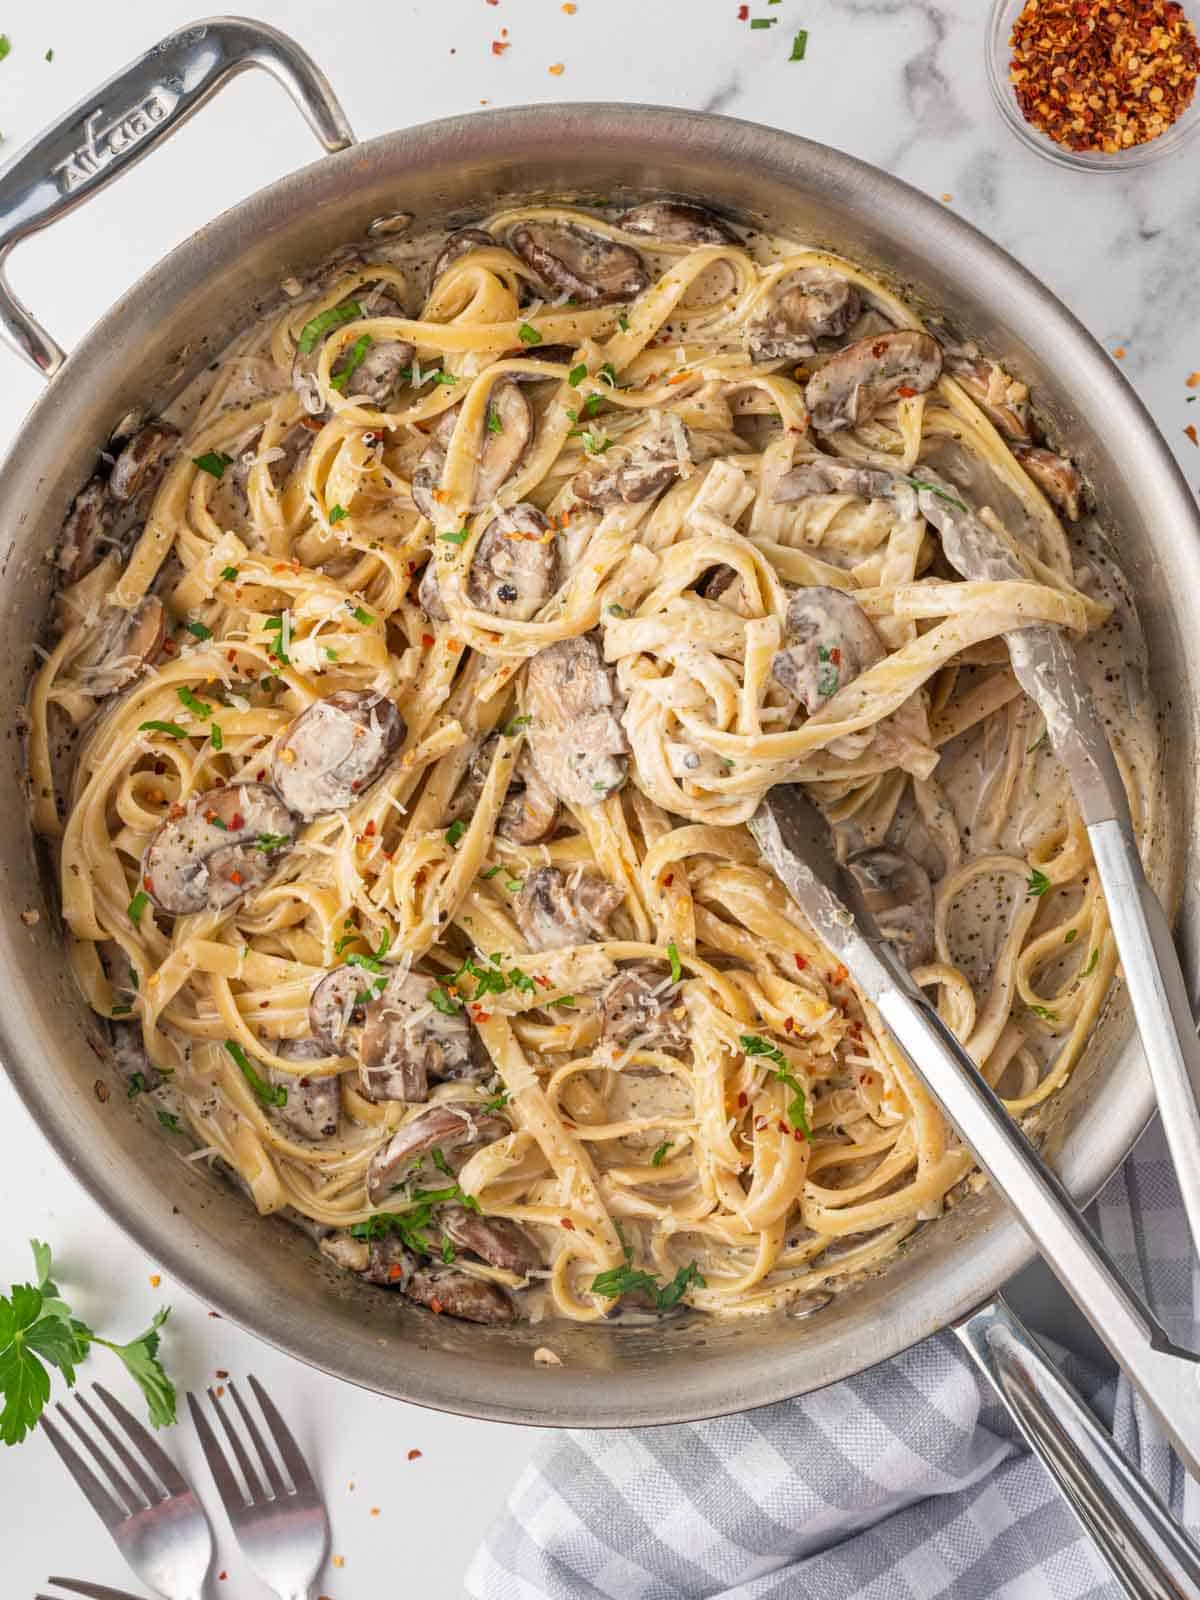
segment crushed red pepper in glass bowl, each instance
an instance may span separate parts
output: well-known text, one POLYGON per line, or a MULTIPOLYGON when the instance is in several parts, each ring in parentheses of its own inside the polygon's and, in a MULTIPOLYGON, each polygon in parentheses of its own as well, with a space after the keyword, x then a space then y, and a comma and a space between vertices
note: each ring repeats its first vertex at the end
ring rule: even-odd
POLYGON ((1121 170, 1143 164, 1178 151, 1200 124, 1200 102, 1195 93, 1200 72, 1200 47, 1193 24, 1180 0, 995 0, 988 38, 989 77, 999 110, 1023 142, 1051 160, 1082 170, 1121 170))

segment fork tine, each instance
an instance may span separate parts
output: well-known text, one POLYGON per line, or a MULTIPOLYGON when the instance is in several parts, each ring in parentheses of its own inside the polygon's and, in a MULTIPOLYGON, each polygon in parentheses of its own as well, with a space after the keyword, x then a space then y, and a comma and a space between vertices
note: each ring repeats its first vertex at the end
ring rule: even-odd
POLYGON ((59 1415, 70 1427, 104 1474, 115 1491, 118 1499, 124 1502, 130 1514, 145 1508, 147 1502, 122 1475, 100 1446, 83 1427, 81 1423, 62 1401, 55 1407, 59 1415))
POLYGON ((315 1483, 308 1465, 287 1424, 261 1384, 254 1375, 249 1375, 247 1381, 260 1407, 294 1485, 297 1490, 315 1489, 315 1483))
POLYGON ((232 1448, 246 1485, 251 1504, 264 1503, 268 1497, 256 1473, 248 1452, 237 1430, 234 1426, 214 1388, 209 1387, 207 1393, 216 1415, 232 1448))
POLYGON ((126 1433, 158 1476, 160 1481, 171 1495, 189 1493, 189 1486, 168 1454, 149 1432, 112 1393, 99 1383, 92 1383, 93 1390, 123 1427, 126 1433))
POLYGON ((39 1422, 73 1479, 108 1530, 112 1532, 125 1520, 126 1512, 118 1506, 109 1493, 74 1449, 49 1420, 44 1413, 39 1422))
POLYGON ((153 1504, 165 1498, 164 1491, 95 1409, 82 1394, 77 1392, 75 1396, 77 1403, 141 1488, 147 1501, 153 1504))
POLYGON ((232 1521, 236 1513, 245 1509, 248 1503, 246 1495, 237 1481, 204 1413, 196 1396, 189 1392, 187 1396, 188 1406, 210 1470, 225 1509, 232 1521))
POLYGON ((273 1456, 268 1449, 255 1420, 243 1400, 234 1382, 229 1380, 227 1387, 241 1416, 269 1480, 275 1497, 286 1496, 289 1492, 273 1456))
MULTIPOLYGON (((86 1597, 90 1600, 138 1600, 127 1592, 88 1582, 52 1576, 46 1581, 55 1586, 86 1597)), ((39 1597, 34 1600, 55 1600, 55 1597, 39 1597)))

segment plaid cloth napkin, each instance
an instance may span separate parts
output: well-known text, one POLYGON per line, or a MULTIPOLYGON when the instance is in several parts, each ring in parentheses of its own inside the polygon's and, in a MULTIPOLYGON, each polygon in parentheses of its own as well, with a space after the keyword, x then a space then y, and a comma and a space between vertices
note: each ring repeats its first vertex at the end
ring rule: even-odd
MULTIPOLYGON (((506 1512, 492 1528, 466 1575, 468 1594, 488 1600, 926 1600, 1117 1600, 1122 1594, 1037 1462, 1016 1437, 1004 1411, 978 1380, 951 1334, 940 1334, 885 1364, 816 1394, 712 1422, 635 1430, 556 1434, 516 1483, 506 1512)), ((1192 1345, 1197 1337, 1196 1286, 1186 1221, 1157 1123, 1093 1208, 1092 1219, 1119 1265, 1177 1340, 1192 1345)), ((1146 1409, 1122 1378, 1115 1384, 1081 1361, 1056 1350, 1066 1373, 1193 1534, 1200 1526, 1200 1488, 1183 1474, 1146 1409)))

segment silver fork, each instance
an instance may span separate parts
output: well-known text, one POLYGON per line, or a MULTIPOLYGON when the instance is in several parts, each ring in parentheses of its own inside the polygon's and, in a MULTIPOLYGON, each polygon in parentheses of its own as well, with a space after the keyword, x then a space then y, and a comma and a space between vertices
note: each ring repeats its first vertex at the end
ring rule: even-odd
POLYGON ((56 1425, 44 1414, 40 1424, 87 1500, 100 1517, 132 1570, 165 1600, 200 1600, 213 1555, 212 1532, 202 1505, 167 1454, 148 1432, 111 1393, 98 1383, 91 1387, 132 1443, 132 1450, 82 1394, 76 1392, 75 1401, 112 1454, 108 1455, 64 1401, 55 1407, 107 1478, 113 1493, 102 1483, 56 1425))
POLYGON ((254 1570, 281 1600, 310 1600, 311 1588, 329 1549, 329 1523, 323 1500, 305 1460, 290 1430, 256 1377, 247 1378, 290 1480, 290 1487, 233 1381, 225 1385, 256 1453, 271 1492, 265 1490, 243 1441, 218 1392, 210 1387, 207 1394, 226 1435, 246 1487, 243 1491, 194 1393, 188 1395, 188 1403, 210 1469, 239 1544, 254 1570))

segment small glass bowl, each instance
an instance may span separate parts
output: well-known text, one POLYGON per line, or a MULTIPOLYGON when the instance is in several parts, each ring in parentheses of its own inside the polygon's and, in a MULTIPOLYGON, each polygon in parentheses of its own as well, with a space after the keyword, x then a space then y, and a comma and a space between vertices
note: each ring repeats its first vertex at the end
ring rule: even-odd
POLYGON ((1188 107, 1166 132, 1152 140, 1113 154, 1076 151, 1051 139, 1024 119, 1009 77, 1012 28, 1024 5, 1024 0, 994 0, 986 38, 988 79, 996 105, 1012 132, 1029 148, 1056 164, 1080 171, 1127 171, 1177 153, 1190 141, 1200 127, 1200 85, 1188 107))

